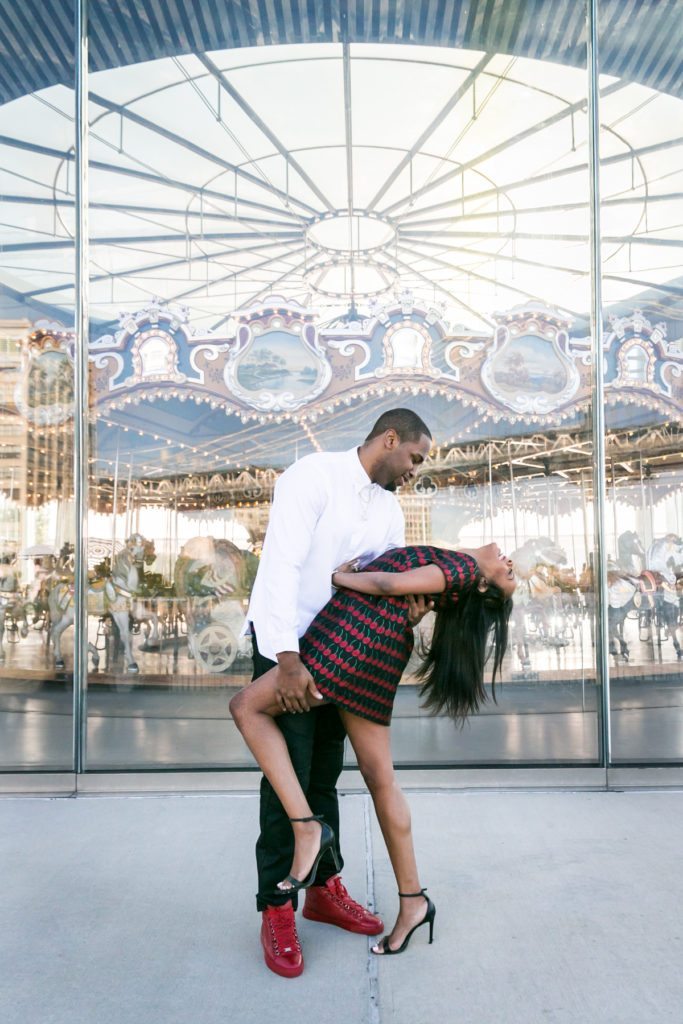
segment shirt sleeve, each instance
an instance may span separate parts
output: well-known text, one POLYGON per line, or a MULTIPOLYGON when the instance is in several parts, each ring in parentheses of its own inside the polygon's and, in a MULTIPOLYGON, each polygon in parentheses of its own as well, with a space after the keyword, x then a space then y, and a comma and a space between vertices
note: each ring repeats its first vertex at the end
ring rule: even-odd
POLYGON ((323 474, 306 459, 288 468, 276 483, 263 554, 265 575, 264 587, 268 610, 267 627, 268 637, 275 653, 299 650, 298 625, 298 599, 301 569, 310 549, 316 524, 325 507, 327 496, 323 474))
POLYGON ((394 499, 393 506, 393 513, 389 530, 387 534, 387 550, 405 547, 405 522, 403 513, 400 505, 397 499, 394 499))

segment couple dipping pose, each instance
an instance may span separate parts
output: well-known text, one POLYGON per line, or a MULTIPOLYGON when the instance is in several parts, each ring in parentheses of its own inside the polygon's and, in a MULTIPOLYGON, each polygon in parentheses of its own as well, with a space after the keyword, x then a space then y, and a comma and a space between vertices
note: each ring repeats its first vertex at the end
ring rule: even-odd
POLYGON ((403 515, 393 491, 410 480, 431 449, 431 433, 421 418, 407 408, 385 411, 361 446, 344 452, 310 454, 291 466, 278 480, 262 555, 247 614, 254 650, 254 679, 229 703, 233 718, 263 772, 260 799, 260 834, 256 848, 258 879, 257 908, 262 914, 261 939, 266 965, 279 976, 297 977, 305 967, 295 921, 299 891, 306 890, 303 917, 366 935, 379 935, 384 929, 381 919, 351 898, 340 877, 339 813, 336 784, 342 769, 344 741, 347 735, 371 795, 398 885, 399 911, 392 930, 371 949, 382 956, 404 952, 415 929, 428 923, 431 943, 436 909, 421 884, 414 853, 408 804, 397 783, 391 758, 389 728, 395 692, 414 645, 412 628, 430 608, 435 610, 434 632, 420 670, 425 706, 461 721, 485 701, 484 668, 490 640, 494 683, 505 652, 512 593, 516 586, 511 563, 494 544, 455 552, 430 546, 405 546, 403 515))

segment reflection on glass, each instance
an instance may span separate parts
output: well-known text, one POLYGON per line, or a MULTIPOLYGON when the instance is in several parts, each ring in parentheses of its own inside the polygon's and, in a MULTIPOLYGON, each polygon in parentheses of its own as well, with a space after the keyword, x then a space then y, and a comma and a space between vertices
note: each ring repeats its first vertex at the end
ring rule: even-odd
MULTIPOLYGON (((596 702, 590 363, 587 133, 584 6, 562 1, 490 14, 487 51, 467 18, 451 41, 411 35, 411 42, 288 43, 286 16, 281 46, 196 35, 194 52, 175 53, 161 8, 147 20, 143 0, 123 4, 139 31, 160 19, 161 33, 140 51, 121 40, 120 67, 108 68, 98 42, 109 7, 92 0, 93 64, 90 85, 90 509, 88 519, 89 767, 242 765, 250 761, 227 715, 227 696, 250 676, 250 656, 241 625, 279 472, 306 453, 356 445, 383 409, 409 404, 431 425, 435 442, 432 458, 401 498, 409 542, 472 547, 494 538, 513 555, 520 582, 499 705, 491 705, 462 733, 421 713, 412 664, 399 693, 394 724, 398 763, 593 763, 599 758, 596 702)), ((664 8, 655 27, 633 14, 628 31, 641 31, 641 60, 622 59, 613 9, 601 91, 601 173, 608 475, 609 618, 616 759, 680 759, 679 701, 681 482, 680 284, 674 255, 680 240, 680 104, 665 58, 653 60, 649 39, 675 37, 664 8), (635 698, 640 718, 622 713, 635 698)), ((52 85, 1 106, 2 189, 14 212, 3 251, 2 430, 0 569, 5 693, 51 683, 41 750, 6 747, 8 764, 56 764, 71 722, 53 715, 71 664, 73 555, 72 456, 73 394, 73 98, 65 87, 52 85)))
MULTIPOLYGON (((683 701, 683 602, 683 359, 680 272, 682 170, 680 129, 682 110, 679 82, 667 81, 665 66, 647 59, 636 62, 632 77, 647 83, 648 89, 630 82, 603 98, 601 112, 603 269, 602 288, 604 309, 607 451, 608 620, 611 687, 613 756, 616 763, 670 763, 683 761, 682 705, 683 701), (617 176, 611 168, 622 165, 617 176)), ((680 20, 669 7, 634 11, 631 29, 644 48, 654 39, 680 39, 680 20)), ((602 41, 606 45, 609 32, 602 13, 602 41)))
POLYGON ((349 59, 335 42, 183 54, 91 74, 90 227, 98 262, 91 279, 91 510, 87 527, 91 589, 100 596, 90 618, 89 766, 110 767, 249 764, 249 757, 227 715, 227 696, 251 676, 250 647, 240 631, 278 473, 303 454, 358 445, 383 409, 409 404, 430 424, 435 440, 434 454, 413 487, 400 493, 409 542, 475 547, 494 538, 513 555, 521 581, 501 696, 463 733, 421 712, 412 664, 401 687, 394 723, 398 763, 591 763, 598 757, 593 644, 589 331, 585 73, 579 52, 573 66, 464 48, 352 44, 349 59))
POLYGON ((67 769, 72 768, 72 682, 73 648, 71 634, 64 640, 60 657, 55 656, 53 626, 72 598, 74 525, 73 486, 74 367, 73 166, 73 93, 63 85, 47 87, 31 95, 20 95, 15 79, 3 81, 0 99, 0 194, 3 202, 2 255, 0 277, 0 770, 67 769))

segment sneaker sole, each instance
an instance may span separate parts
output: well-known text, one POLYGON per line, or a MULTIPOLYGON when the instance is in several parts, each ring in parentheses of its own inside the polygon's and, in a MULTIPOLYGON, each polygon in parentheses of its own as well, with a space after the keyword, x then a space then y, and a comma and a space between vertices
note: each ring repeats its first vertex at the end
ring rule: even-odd
POLYGON ((304 963, 302 962, 300 966, 289 968, 278 966, 270 962, 264 955, 264 962, 267 968, 273 973, 281 977, 288 978, 294 978, 300 976, 304 970, 304 963))
POLYGON ((368 930, 368 928, 361 926, 355 927, 317 914, 313 911, 307 910, 305 906, 302 911, 302 916, 307 919, 315 922, 328 924, 356 934, 361 934, 369 936, 381 935, 384 930, 383 924, 373 930, 368 930))

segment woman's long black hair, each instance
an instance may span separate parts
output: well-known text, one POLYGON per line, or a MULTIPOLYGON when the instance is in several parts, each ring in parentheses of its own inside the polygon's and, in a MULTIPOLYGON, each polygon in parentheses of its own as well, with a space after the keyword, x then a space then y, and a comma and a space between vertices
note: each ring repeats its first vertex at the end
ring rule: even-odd
POLYGON ((495 681, 500 672, 508 641, 508 624, 513 602, 498 586, 490 583, 485 591, 480 591, 476 582, 459 593, 458 602, 436 609, 434 629, 430 645, 423 653, 424 660, 417 676, 423 681, 420 693, 425 699, 423 706, 436 714, 443 711, 456 720, 464 721, 469 714, 477 711, 488 698, 484 683, 484 670, 490 638, 492 642, 493 668, 492 675, 492 694, 495 702, 495 681))

